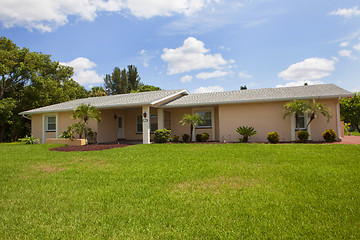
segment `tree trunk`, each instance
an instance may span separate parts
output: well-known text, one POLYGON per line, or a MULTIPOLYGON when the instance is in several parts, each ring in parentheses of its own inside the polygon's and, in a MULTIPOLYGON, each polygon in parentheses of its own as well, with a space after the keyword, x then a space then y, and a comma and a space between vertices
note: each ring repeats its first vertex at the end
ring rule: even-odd
POLYGON ((0 129, 0 142, 3 142, 5 137, 6 126, 2 126, 0 129))
POLYGON ((86 146, 88 144, 87 135, 87 122, 85 121, 84 129, 85 133, 84 131, 85 139, 86 146))
POLYGON ((193 126, 191 123, 190 128, 191 128, 190 131, 190 143, 192 140, 193 126))

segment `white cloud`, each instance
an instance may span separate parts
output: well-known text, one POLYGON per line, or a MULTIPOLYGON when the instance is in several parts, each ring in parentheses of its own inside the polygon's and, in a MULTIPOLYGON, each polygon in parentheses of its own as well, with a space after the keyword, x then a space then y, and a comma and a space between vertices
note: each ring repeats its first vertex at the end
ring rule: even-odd
POLYGON ((178 0, 174 1, 162 0, 129 0, 125 1, 121 0, 77 0, 55 1, 33 0, 29 1, 19 0, 1 0, 0 20, 5 28, 17 26, 25 27, 31 30, 36 30, 44 32, 50 32, 60 26, 67 24, 69 16, 75 16, 81 20, 92 21, 96 18, 98 13, 103 12, 114 12, 122 14, 127 12, 137 17, 144 18, 150 18, 156 16, 169 16, 177 14, 191 15, 199 11, 212 2, 218 2, 215 0, 178 0))
POLYGON ((217 71, 219 70, 212 72, 203 72, 196 75, 197 78, 201 79, 205 79, 221 77, 225 76, 231 73, 223 71, 217 71))
POLYGON ((345 8, 336 10, 330 13, 330 15, 335 15, 342 16, 346 18, 357 17, 355 16, 360 16, 360 11, 356 5, 355 7, 351 8, 345 8))
POLYGON ((143 62, 143 66, 146 67, 150 66, 149 65, 149 59, 150 61, 153 57, 154 56, 149 56, 148 53, 148 51, 147 51, 143 49, 144 50, 142 50, 139 52, 142 57, 143 62))
POLYGON ((353 47, 355 50, 360 51, 360 43, 354 46, 353 47))
POLYGON ((276 85, 277 89, 279 87, 287 87, 300 86, 304 86, 305 83, 309 85, 324 84, 324 82, 320 81, 307 81, 301 80, 299 81, 289 82, 285 84, 281 85, 283 84, 276 85))
POLYGON ((60 64, 73 67, 74 71, 74 74, 73 79, 82 85, 94 83, 99 83, 103 82, 103 77, 97 74, 95 70, 91 70, 96 67, 96 64, 88 59, 83 57, 79 57, 69 62, 63 63, 60 64))
POLYGON ((222 58, 221 54, 216 54, 212 55, 208 53, 210 50, 205 48, 203 42, 192 37, 189 37, 184 41, 183 46, 173 49, 169 49, 167 48, 163 49, 163 53, 161 57, 168 65, 167 70, 168 74, 171 75, 186 72, 193 70, 212 68, 217 69, 221 66, 227 64, 227 61, 222 58))
POLYGON ((183 83, 188 82, 191 82, 193 77, 189 75, 186 75, 184 76, 179 80, 183 83))
POLYGON ((347 47, 349 44, 349 42, 341 42, 339 46, 342 47, 347 47))
POLYGON ((215 92, 223 92, 224 90, 224 88, 220 86, 210 86, 206 87, 201 87, 193 91, 193 93, 200 93, 215 92))
POLYGON ((245 79, 252 78, 252 75, 249 74, 245 71, 241 71, 243 72, 239 72, 238 76, 240 77, 238 78, 245 79))
POLYGON ((313 80, 316 79, 320 79, 324 77, 329 76, 331 72, 335 70, 335 61, 323 58, 308 58, 301 62, 292 65, 287 69, 279 73, 278 76, 286 80, 303 81, 313 80))
POLYGON ((352 51, 350 50, 342 50, 340 51, 339 52, 339 56, 343 57, 347 57, 351 59, 355 59, 353 60, 357 59, 356 57, 352 56, 352 51))

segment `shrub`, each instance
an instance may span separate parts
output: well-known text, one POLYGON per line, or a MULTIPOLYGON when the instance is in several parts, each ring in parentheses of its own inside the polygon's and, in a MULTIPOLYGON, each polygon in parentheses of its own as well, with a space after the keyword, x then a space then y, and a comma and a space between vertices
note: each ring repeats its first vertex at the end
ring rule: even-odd
POLYGON ((336 137, 337 137, 335 131, 332 129, 328 129, 322 133, 322 135, 325 141, 327 142, 331 142, 335 141, 336 137))
POLYGON ((267 137, 267 138, 269 142, 270 143, 274 143, 272 144, 279 143, 280 137, 279 139, 279 134, 276 132, 270 132, 267 137))
POLYGON ((71 124, 66 131, 60 132, 62 133, 58 136, 61 138, 64 138, 72 140, 74 139, 74 132, 73 127, 71 124))
POLYGON ((27 134, 24 138, 18 139, 22 142, 26 144, 39 144, 40 142, 41 141, 37 138, 33 136, 27 136, 27 134))
POLYGON ((304 130, 300 130, 302 131, 298 131, 297 134, 299 141, 303 143, 307 142, 307 141, 309 137, 310 136, 308 132, 304 130))
POLYGON ((179 136, 175 135, 174 136, 172 140, 172 142, 179 142, 179 136))
POLYGON ((190 135, 188 134, 184 134, 182 137, 183 142, 188 142, 190 139, 190 135))
POLYGON ((208 133, 204 133, 202 134, 197 134, 196 137, 196 141, 201 142, 205 142, 209 140, 209 135, 208 133))
POLYGON ((166 128, 162 129, 159 129, 154 131, 154 139, 155 143, 165 143, 170 142, 171 138, 171 130, 167 130, 166 128))
POLYGON ((257 132, 253 127, 243 126, 241 126, 236 129, 236 132, 243 136, 243 138, 239 138, 240 141, 243 142, 248 142, 248 141, 250 138, 252 136, 258 133, 257 132))

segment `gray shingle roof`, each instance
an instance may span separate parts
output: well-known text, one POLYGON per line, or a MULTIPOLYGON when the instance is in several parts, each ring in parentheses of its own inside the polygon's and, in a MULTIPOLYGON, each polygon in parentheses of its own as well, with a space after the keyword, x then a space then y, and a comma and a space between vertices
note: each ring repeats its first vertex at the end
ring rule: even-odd
POLYGON ((133 107, 145 105, 151 105, 176 95, 179 94, 188 94, 188 92, 184 89, 181 90, 165 90, 148 92, 136 93, 114 95, 110 96, 98 97, 92 97, 83 99, 79 99, 75 100, 52 105, 31 110, 23 112, 19 114, 32 114, 45 113, 65 111, 71 111, 81 104, 89 104, 100 109, 118 107, 134 106, 133 107))
POLYGON ((162 107, 167 108, 173 107, 194 106, 214 105, 221 104, 239 103, 256 102, 283 101, 298 99, 324 98, 350 97, 354 95, 354 94, 333 84, 322 84, 320 85, 314 85, 291 87, 272 88, 256 89, 219 92, 209 93, 193 94, 187 95, 162 105, 162 107))

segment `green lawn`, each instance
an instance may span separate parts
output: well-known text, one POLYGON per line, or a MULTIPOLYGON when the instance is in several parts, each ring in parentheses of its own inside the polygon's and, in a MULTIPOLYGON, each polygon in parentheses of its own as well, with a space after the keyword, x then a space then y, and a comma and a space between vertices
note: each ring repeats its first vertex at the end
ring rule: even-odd
POLYGON ((360 146, 331 144, 300 144, 280 145, 258 144, 193 144, 137 145, 124 148, 93 152, 50 152, 51 145, 0 144, 0 239, 192 239, 276 239, 281 238, 294 239, 360 239, 360 146))

